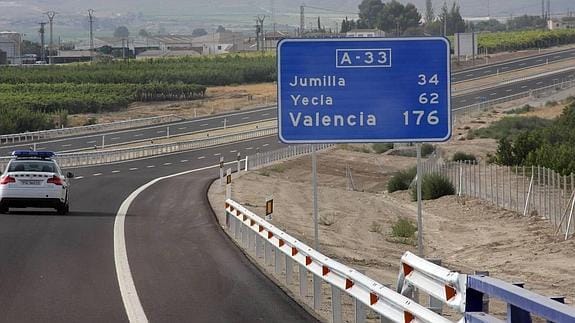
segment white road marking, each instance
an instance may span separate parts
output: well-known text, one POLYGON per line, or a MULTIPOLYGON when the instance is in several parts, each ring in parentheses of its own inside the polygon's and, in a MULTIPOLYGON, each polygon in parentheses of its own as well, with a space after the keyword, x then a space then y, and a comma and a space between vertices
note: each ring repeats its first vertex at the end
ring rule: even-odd
POLYGON ((231 150, 230 153, 235 153, 238 151, 236 150, 231 150))
POLYGON ((265 147, 269 146, 269 144, 263 144, 263 147, 265 147))
POLYGON ((162 164, 165 166, 173 165, 172 164, 172 163, 167 162, 167 163, 162 164))
POLYGON ((158 133, 158 134, 166 132, 164 130, 160 130, 156 132, 158 133))
POLYGON ((491 93, 490 96, 495 96, 498 94, 496 93, 491 93))
POLYGON ((220 153, 216 153, 212 156, 219 156, 222 154, 220 153))
POLYGON ((504 66, 502 67, 500 68, 502 69, 507 69, 510 67, 504 66))
POLYGON ((95 141, 90 141, 86 143, 91 144, 96 143, 96 141, 95 141))
POLYGON ((121 173, 120 172, 119 170, 115 170, 111 172, 115 174, 117 173, 121 173))
POLYGON ((536 61, 538 62, 543 62, 544 60, 543 59, 539 59, 539 60, 536 61))
POLYGON ((153 165, 149 165, 149 166, 146 167, 148 168, 154 168, 157 166, 153 165))
POLYGON ((133 171, 138 170, 138 168, 131 168, 128 170, 133 171))
POLYGON ((543 82, 539 81, 541 82, 538 82, 535 84, 539 85, 543 84, 543 82))
POLYGON ((199 126, 204 127, 210 125, 208 124, 202 124, 199 126))
POLYGON ((482 97, 478 96, 474 98, 475 100, 482 99, 480 98, 482 97))
POLYGON ((474 74, 467 74, 466 77, 470 77, 475 75, 474 74))
POLYGON ((246 120, 251 118, 248 116, 241 118, 241 120, 246 120))
POLYGON ((491 73, 491 71, 489 70, 487 70, 482 73, 486 74, 491 73))
POLYGON ((463 99, 459 102, 464 103, 468 101, 465 99, 463 99))
POLYGON ((72 145, 70 144, 65 144, 67 145, 62 145, 62 147, 69 147, 72 145))
POLYGON ((119 137, 115 137, 111 138, 111 140, 118 140, 121 138, 119 137))
POLYGON ((134 137, 140 137, 144 134, 135 134, 134 137))
POLYGON ((81 176, 78 176, 73 179, 82 179, 85 177, 81 176))
POLYGON ((188 128, 186 127, 182 127, 178 128, 178 130, 184 130, 188 128))
POLYGON ((160 181, 166 179, 214 168, 214 166, 211 166, 188 171, 163 177, 157 178, 142 186, 132 193, 121 205, 116 215, 114 225, 114 259, 117 277, 123 303, 129 322, 147 323, 148 320, 144 311, 137 292, 132 275, 128 259, 125 237, 125 219, 129 208, 138 195, 151 186, 160 181))
POLYGON ((520 87, 523 89, 528 87, 525 85, 520 87))
POLYGON ((184 160, 179 161, 182 163, 185 163, 189 161, 189 160, 184 159, 184 160))
POLYGON ((520 63, 519 66, 524 66, 527 64, 525 63, 520 63))
POLYGON ((263 113, 265 114, 261 114, 261 116, 268 116, 271 114, 267 113, 263 113))
POLYGON ((207 157, 203 156, 201 156, 196 159, 204 159, 207 157))
POLYGON ((561 57, 562 56, 557 55, 557 56, 552 57, 556 59, 557 59, 561 57))
POLYGON ((507 89, 506 92, 512 92, 514 90, 510 89, 507 89))
POLYGON ((254 148, 252 147, 248 147, 244 149, 248 150, 252 150, 254 148))
POLYGON ((97 173, 93 174, 93 176, 100 176, 103 174, 101 173, 97 173))

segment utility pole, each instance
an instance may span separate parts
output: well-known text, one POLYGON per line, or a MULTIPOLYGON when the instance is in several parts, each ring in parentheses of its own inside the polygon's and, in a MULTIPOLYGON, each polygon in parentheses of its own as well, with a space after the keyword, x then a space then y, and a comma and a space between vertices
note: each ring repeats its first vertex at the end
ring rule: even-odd
POLYGON ((45 25, 48 23, 44 22, 40 22, 40 31, 39 29, 41 44, 40 60, 43 62, 45 62, 46 58, 45 47, 45 25))
POLYGON ((53 20, 56 14, 56 12, 54 11, 48 11, 50 12, 46 12, 46 14, 49 20, 50 30, 50 41, 48 51, 49 60, 49 64, 52 64, 53 62, 53 52, 52 54, 53 48, 53 20))
POLYGON ((94 11, 93 9, 89 9, 88 11, 90 28, 90 51, 91 61, 94 61, 94 44, 93 29, 94 15, 94 11))
POLYGON ((550 20, 551 18, 551 0, 547 0, 547 19, 545 20, 550 20))
POLYGON ((301 5, 300 8, 300 37, 302 37, 304 33, 305 29, 305 14, 304 10, 305 6, 303 5, 301 5))
POLYGON ((262 51, 265 51, 265 38, 264 23, 266 16, 258 16, 256 17, 256 21, 257 27, 256 25, 256 30, 258 37, 258 50, 260 50, 260 38, 262 43, 261 48, 262 51))

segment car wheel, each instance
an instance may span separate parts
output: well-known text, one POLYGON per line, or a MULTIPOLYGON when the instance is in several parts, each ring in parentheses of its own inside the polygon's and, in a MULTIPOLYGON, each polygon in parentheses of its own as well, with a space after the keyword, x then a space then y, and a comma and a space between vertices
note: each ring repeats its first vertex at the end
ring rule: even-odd
POLYGON ((61 206, 57 209, 58 214, 61 215, 67 215, 69 212, 69 206, 70 205, 66 204, 61 206))

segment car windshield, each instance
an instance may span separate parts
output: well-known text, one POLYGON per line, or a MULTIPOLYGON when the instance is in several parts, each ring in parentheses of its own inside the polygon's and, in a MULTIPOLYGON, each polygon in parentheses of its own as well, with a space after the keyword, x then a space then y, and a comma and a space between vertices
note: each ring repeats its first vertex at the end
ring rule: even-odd
POLYGON ((56 168, 54 162, 50 161, 45 161, 23 160, 16 160, 16 161, 11 162, 7 172, 49 172, 53 173, 56 172, 56 168))

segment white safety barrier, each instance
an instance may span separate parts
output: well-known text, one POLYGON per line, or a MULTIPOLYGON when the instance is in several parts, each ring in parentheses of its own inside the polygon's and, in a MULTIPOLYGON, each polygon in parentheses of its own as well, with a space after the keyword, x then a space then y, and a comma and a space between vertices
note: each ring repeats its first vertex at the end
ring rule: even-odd
POLYGON ((165 115, 167 116, 162 116, 136 119, 107 123, 68 128, 54 129, 42 131, 29 132, 16 134, 0 135, 0 145, 5 144, 15 144, 38 140, 47 139, 58 138, 70 136, 88 134, 115 130, 119 130, 154 125, 178 121, 184 120, 182 118, 174 115, 165 115))
MULTIPOLYGON (((237 133, 220 136, 181 142, 140 146, 138 147, 99 151, 73 153, 59 154, 56 158, 61 167, 67 168, 71 167, 90 166, 124 161, 190 150, 203 148, 262 137, 269 136, 277 133, 277 128, 273 127, 262 128, 262 129, 246 131, 237 133)), ((11 157, 2 157, 0 160, 0 169, 4 169, 11 157)))
MULTIPOLYGON (((315 281, 319 279, 329 284, 332 289, 332 322, 342 322, 341 307, 341 291, 345 292, 355 300, 356 322, 365 322, 365 307, 370 308, 382 316, 382 322, 399 322, 403 323, 414 322, 445 323, 451 321, 418 304, 412 300, 388 288, 355 270, 329 258, 277 228, 231 199, 227 199, 225 203, 226 215, 226 225, 232 236, 249 251, 253 250, 258 258, 263 252, 266 264, 271 264, 273 251, 275 262, 275 271, 279 273, 282 269, 282 259, 285 259, 286 284, 290 285, 294 272, 293 267, 294 263, 299 265, 300 289, 302 296, 307 296, 308 272, 312 273, 315 281)), ((314 308, 319 308, 319 303, 321 288, 314 288, 314 308)))
POLYGON ((465 313, 465 306, 467 282, 467 275, 458 273, 437 265, 417 256, 410 252, 406 252, 401 258, 400 271, 397 287, 397 291, 404 295, 412 292, 414 287, 419 290, 421 290, 460 313, 465 313))

